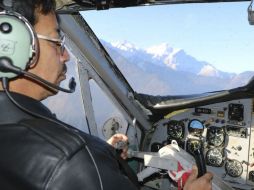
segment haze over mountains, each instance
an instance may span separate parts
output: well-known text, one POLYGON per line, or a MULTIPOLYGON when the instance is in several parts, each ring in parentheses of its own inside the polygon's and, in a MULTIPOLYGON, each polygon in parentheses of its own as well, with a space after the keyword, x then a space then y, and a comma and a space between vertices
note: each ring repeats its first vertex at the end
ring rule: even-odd
POLYGON ((228 89, 245 85, 250 79, 254 75, 254 71, 247 71, 239 74, 224 72, 217 69, 211 64, 204 61, 200 61, 188 54, 182 49, 172 48, 169 44, 165 43, 145 49, 138 48, 133 44, 127 41, 114 43, 109 43, 102 40, 101 41, 121 71, 134 89, 134 90, 138 92, 156 95, 181 94, 189 94, 228 89))

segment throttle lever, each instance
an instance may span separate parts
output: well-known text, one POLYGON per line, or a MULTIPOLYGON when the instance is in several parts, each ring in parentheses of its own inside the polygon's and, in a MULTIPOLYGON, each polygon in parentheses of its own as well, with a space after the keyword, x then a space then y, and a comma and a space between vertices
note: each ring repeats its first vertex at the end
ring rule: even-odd
POLYGON ((206 165, 204 157, 203 152, 199 147, 198 149, 194 150, 194 154, 193 155, 196 161, 196 164, 198 168, 198 177, 201 177, 202 176, 207 172, 206 165))

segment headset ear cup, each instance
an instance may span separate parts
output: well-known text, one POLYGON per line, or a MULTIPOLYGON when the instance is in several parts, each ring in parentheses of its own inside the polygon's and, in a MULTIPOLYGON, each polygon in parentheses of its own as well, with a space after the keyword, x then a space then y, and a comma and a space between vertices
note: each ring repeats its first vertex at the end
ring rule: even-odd
MULTIPOLYGON (((8 57, 11 61, 14 66, 20 68, 21 70, 25 70, 31 65, 37 62, 38 58, 39 47, 38 44, 38 40, 33 28, 27 20, 27 19, 18 13, 9 11, 2 11, 0 14, 0 57, 8 57)), ((6 77, 11 78, 17 77, 17 74, 10 72, 4 72, 4 70, 0 70, 0 78, 6 77)))

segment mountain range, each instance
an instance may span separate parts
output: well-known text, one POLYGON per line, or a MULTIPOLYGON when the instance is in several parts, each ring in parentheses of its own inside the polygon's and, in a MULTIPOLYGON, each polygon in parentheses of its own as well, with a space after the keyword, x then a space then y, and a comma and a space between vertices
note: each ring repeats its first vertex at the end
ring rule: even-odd
POLYGON ((156 95, 168 95, 190 94, 221 90, 228 89, 245 85, 250 79, 254 75, 254 71, 248 71, 238 74, 221 71, 214 67, 212 64, 205 61, 200 61, 187 53, 182 49, 178 49, 171 47, 168 43, 164 43, 145 49, 139 48, 127 41, 111 43, 101 40, 102 43, 113 59, 121 71, 127 79, 135 91, 156 95))

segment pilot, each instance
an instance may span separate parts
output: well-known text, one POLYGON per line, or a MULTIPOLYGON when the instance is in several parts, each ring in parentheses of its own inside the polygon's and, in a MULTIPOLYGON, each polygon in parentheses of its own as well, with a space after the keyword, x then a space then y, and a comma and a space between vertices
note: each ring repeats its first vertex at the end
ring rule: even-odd
MULTIPOLYGON (((28 78, 23 75, 19 76, 7 82, 3 80, 0 84, 0 187, 5 190, 12 190, 16 189, 23 190, 37 190, 42 189, 53 190, 77 190, 81 189, 98 190, 102 189, 107 190, 121 189, 123 190, 138 189, 138 185, 127 177, 129 174, 122 170, 120 159, 117 155, 113 145, 120 141, 127 141, 127 137, 123 135, 119 134, 114 135, 107 143, 97 138, 84 133, 58 120, 40 101, 45 99, 50 96, 55 95, 57 91, 28 78)), ((27 71, 55 85, 59 85, 65 78, 66 68, 65 64, 69 59, 69 55, 62 42, 55 10, 55 4, 54 0, 16 0, 12 2, 12 9, 27 18, 37 34, 39 43, 39 54, 38 61, 32 64, 28 65, 27 71)), ((202 177, 197 179, 197 170, 194 168, 184 187, 185 190, 197 189, 202 190, 211 189, 211 182, 212 174, 208 173, 202 177)), ((122 158, 126 158, 126 148, 121 155, 122 158)), ((10 1, 0 0, 1 5, 10 1)), ((7 66, 0 65, 2 68, 7 66)))

